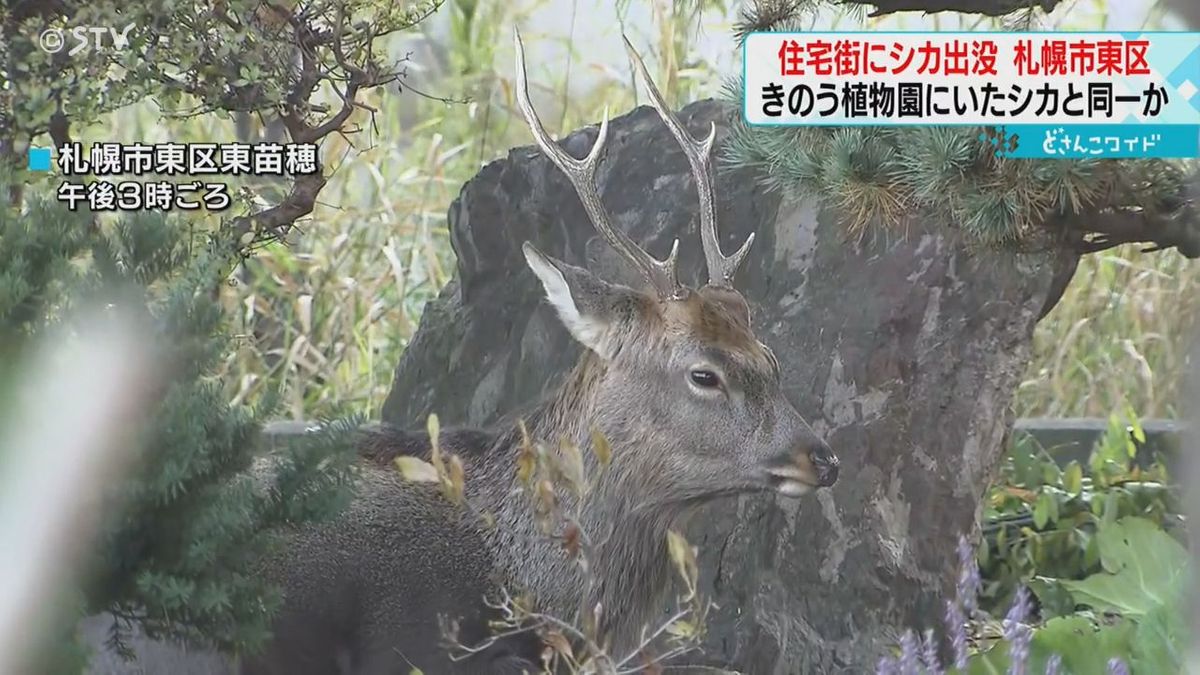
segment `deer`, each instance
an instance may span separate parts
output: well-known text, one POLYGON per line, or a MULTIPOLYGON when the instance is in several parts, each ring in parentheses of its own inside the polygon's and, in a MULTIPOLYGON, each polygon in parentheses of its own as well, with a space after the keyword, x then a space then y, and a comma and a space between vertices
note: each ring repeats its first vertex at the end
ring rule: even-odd
POLYGON ((364 432, 357 453, 360 469, 355 498, 337 519, 294 532, 263 572, 279 582, 284 598, 268 648, 241 664, 244 675, 463 673, 539 673, 542 644, 531 633, 518 633, 462 658, 453 658, 443 644, 444 617, 455 616, 462 644, 486 643, 493 596, 499 588, 521 588, 546 613, 564 617, 599 608, 597 630, 614 653, 637 646, 640 629, 664 607, 674 580, 666 534, 703 506, 730 495, 772 493, 793 499, 836 483, 840 461, 784 395, 780 362, 752 330, 749 303, 732 283, 755 238, 752 233, 732 256, 723 254, 718 238, 711 152, 717 134, 714 123, 704 139, 695 138, 668 107, 636 49, 624 42, 655 111, 684 150, 699 194, 698 228, 708 275, 708 283, 695 289, 680 283, 676 267, 678 239, 665 259, 654 258, 612 223, 594 179, 609 129, 606 111, 592 149, 581 159, 569 155, 551 138, 530 101, 521 33, 515 31, 517 103, 538 147, 569 180, 595 229, 638 274, 642 287, 613 283, 523 243, 522 254, 563 326, 582 347, 578 363, 554 392, 527 410, 486 429, 448 429, 437 433, 440 450, 460 457, 465 471, 463 503, 495 520, 485 525, 429 485, 405 480, 392 464, 399 457, 431 458, 433 441, 428 431, 408 431, 383 424, 364 432), (592 467, 598 437, 609 443, 611 458, 590 492, 577 503, 583 527, 592 535, 589 584, 561 545, 540 532, 527 502, 517 491, 516 459, 526 436, 552 443, 565 438, 584 450, 592 467))

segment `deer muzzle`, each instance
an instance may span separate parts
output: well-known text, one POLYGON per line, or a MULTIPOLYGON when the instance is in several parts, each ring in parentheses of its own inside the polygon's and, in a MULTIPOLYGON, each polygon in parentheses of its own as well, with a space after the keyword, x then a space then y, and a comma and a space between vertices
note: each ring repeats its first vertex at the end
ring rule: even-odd
POLYGON ((800 496, 820 487, 829 487, 836 483, 839 471, 839 460, 828 445, 820 440, 811 446, 791 452, 769 464, 766 472, 772 487, 781 495, 793 497, 800 496))

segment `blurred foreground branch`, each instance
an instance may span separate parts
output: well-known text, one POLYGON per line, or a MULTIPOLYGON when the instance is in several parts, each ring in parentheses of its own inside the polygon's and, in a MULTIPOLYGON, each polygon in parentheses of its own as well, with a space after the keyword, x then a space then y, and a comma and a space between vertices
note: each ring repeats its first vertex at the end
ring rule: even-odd
POLYGON ((153 389, 151 378, 157 371, 151 350, 136 330, 137 321, 93 321, 84 326, 88 340, 76 340, 64 332, 47 342, 36 359, 27 364, 15 390, 22 395, 18 406, 4 413, 6 423, 0 426, 0 474, 5 485, 0 491, 0 546, 11 554, 6 556, 6 572, 0 579, 0 673, 35 672, 29 665, 42 657, 32 636, 56 618, 48 608, 53 607, 62 587, 71 585, 75 564, 96 534, 97 505, 108 482, 122 473, 132 459, 129 431, 139 425, 147 402, 144 395, 153 389))

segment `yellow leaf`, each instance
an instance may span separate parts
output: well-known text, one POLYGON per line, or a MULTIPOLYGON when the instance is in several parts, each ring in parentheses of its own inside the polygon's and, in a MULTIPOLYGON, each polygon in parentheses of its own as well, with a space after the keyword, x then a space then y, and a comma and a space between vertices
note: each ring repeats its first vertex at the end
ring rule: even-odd
POLYGON ((448 475, 446 482, 447 490, 447 496, 454 504, 461 504, 465 495, 465 469, 461 460, 458 455, 454 454, 450 456, 448 475))
POLYGON ((518 614, 523 614, 528 613, 533 605, 533 597, 527 592, 522 592, 512 598, 512 606, 516 609, 518 614))
POLYGON ((428 416, 427 425, 427 432, 430 439, 431 447, 431 463, 437 469, 440 474, 446 471, 441 458, 440 439, 440 427, 439 420, 436 414, 432 413, 428 416))
POLYGON ((532 440, 530 436, 526 425, 524 419, 518 419, 518 427, 521 434, 521 442, 524 447, 532 448, 532 440))
POLYGON ((528 486, 532 479, 536 465, 536 459, 531 447, 527 445, 522 445, 519 451, 517 462, 517 477, 519 482, 523 485, 528 486))
POLYGON ((518 421, 518 426, 522 437, 517 460, 517 476, 520 483, 527 486, 530 484, 536 467, 536 455, 533 446, 523 419, 518 421))
POLYGON ((543 480, 538 482, 537 489, 536 498, 539 509, 543 512, 548 512, 553 509, 557 501, 553 486, 548 480, 543 480))
POLYGON ((689 545, 684 536, 673 530, 668 530, 668 542, 669 554, 688 590, 688 599, 692 598, 695 593, 698 571, 695 549, 689 545))
POLYGON ((556 631, 543 635, 543 640, 552 648, 569 659, 573 659, 573 652, 570 643, 562 633, 556 631))
POLYGON ((1002 490, 1015 497, 1027 503, 1033 504, 1037 498, 1037 493, 1029 490, 1012 486, 1005 486, 1002 490))
POLYGON ((564 476, 575 494, 581 496, 584 488, 584 469, 582 455, 577 445, 564 437, 560 442, 561 469, 564 476))
POLYGON ((440 432, 440 424, 439 419, 436 413, 431 413, 427 420, 427 431, 432 441, 436 444, 436 440, 438 439, 440 432))
POLYGON ((407 456, 400 456, 395 459, 395 463, 404 479, 413 482, 439 482, 439 475, 435 467, 429 463, 415 457, 407 456))
POLYGON ((593 427, 591 434, 593 446, 593 450, 602 466, 606 466, 611 462, 612 454, 612 449, 607 439, 602 432, 593 427))
POLYGON ((684 639, 690 638, 696 635, 696 628, 693 623, 685 620, 679 620, 667 626, 666 632, 674 636, 684 639))

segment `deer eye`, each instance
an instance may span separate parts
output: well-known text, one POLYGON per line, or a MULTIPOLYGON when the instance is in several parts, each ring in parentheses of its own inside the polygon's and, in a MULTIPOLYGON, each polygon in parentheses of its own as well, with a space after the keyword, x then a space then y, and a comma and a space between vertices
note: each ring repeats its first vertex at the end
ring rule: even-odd
POLYGON ((720 386, 720 380, 717 374, 709 370, 698 369, 690 371, 689 376, 692 382, 697 386, 704 388, 715 388, 720 386))

